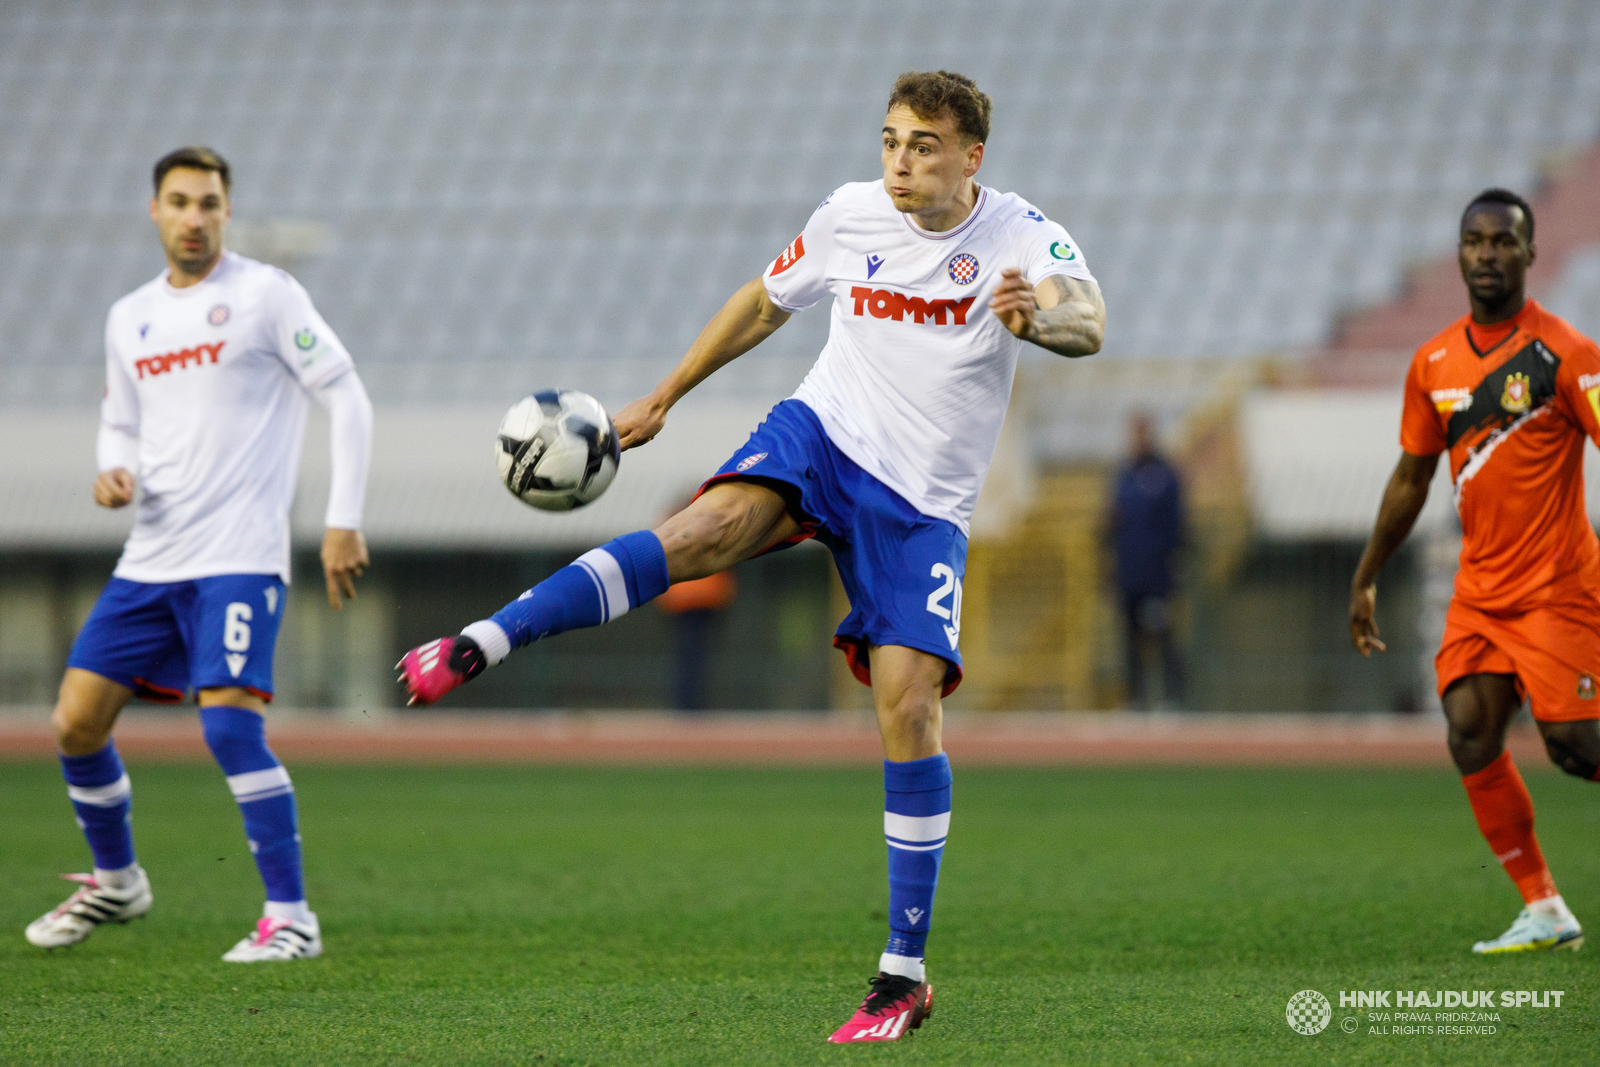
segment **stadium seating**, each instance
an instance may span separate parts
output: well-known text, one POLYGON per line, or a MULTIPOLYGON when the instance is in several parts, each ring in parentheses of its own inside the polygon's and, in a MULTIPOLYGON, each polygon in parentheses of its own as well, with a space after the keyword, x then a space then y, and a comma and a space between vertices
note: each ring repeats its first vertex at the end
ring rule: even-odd
MULTIPOLYGON (((1454 247, 1444 249, 1427 264, 1415 264, 1399 297, 1344 318, 1330 342, 1301 368, 1309 382, 1340 387, 1376 387, 1388 390, 1398 387, 1415 346, 1467 310, 1454 247)), ((1600 186, 1600 145, 1554 162, 1531 205, 1536 218, 1537 258, 1528 273, 1528 291, 1554 313, 1564 316, 1588 336, 1600 336, 1600 201, 1594 194, 1600 186)))
MULTIPOLYGON (((90 404, 99 393, 100 330, 107 305, 161 266, 140 207, 152 159, 179 143, 210 142, 235 163, 237 220, 318 223, 329 237, 320 253, 286 257, 360 360, 380 401, 489 401, 543 382, 582 387, 616 404, 665 371, 728 292, 761 269, 831 187, 876 173, 876 125, 893 74, 912 67, 966 70, 995 97, 996 120, 983 179, 1023 193, 1072 230, 1102 281, 1112 313, 1106 353, 1118 356, 1227 356, 1303 350, 1325 341, 1339 313, 1392 294, 1408 264, 1448 248, 1460 203, 1488 183, 1529 189, 1543 160, 1592 141, 1600 124, 1600 7, 1586 0, 1133 0, 1042 5, 1015 0, 832 0, 726 3, 573 0, 538 4, 252 0, 228 4, 16 1, 0 17, 0 359, 8 377, 5 404, 90 404)), ((798 381, 823 339, 825 315, 795 321, 757 356, 720 374, 711 391, 731 399, 775 398, 798 381)), ((1600 256, 1574 260, 1571 302, 1599 307, 1600 256)))

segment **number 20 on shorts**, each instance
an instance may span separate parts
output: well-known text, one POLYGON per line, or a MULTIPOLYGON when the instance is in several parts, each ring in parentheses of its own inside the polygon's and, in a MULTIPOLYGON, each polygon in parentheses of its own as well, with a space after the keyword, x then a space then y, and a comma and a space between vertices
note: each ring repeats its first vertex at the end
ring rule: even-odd
POLYGON ((928 595, 926 607, 929 612, 947 621, 943 628, 952 650, 956 648, 959 642, 962 595, 962 583, 951 566, 944 563, 935 563, 931 569, 930 577, 942 580, 941 584, 928 595), (943 602, 947 597, 951 598, 948 606, 943 602))

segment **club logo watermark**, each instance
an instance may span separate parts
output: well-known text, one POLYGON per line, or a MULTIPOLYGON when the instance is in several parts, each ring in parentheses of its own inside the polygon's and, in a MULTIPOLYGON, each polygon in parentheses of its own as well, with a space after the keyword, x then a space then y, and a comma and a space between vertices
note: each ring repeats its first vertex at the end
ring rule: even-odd
POLYGON ((1332 1015, 1332 1009, 1329 1000, 1318 991, 1307 989, 1298 992, 1291 997, 1286 1008, 1286 1016, 1289 1026, 1299 1033, 1308 1036, 1320 1033, 1328 1026, 1332 1015))
MULTIPOLYGON (((1339 990, 1338 1007, 1343 1016, 1337 1028, 1344 1033, 1376 1036, 1455 1035, 1488 1036, 1503 1033, 1502 1009, 1557 1009, 1563 1006, 1565 990, 1468 989, 1464 990, 1339 990)), ((1304 1036, 1315 1036, 1328 1028, 1334 1012, 1330 1000, 1317 990, 1303 989, 1289 999, 1286 1010, 1287 1025, 1304 1036)))

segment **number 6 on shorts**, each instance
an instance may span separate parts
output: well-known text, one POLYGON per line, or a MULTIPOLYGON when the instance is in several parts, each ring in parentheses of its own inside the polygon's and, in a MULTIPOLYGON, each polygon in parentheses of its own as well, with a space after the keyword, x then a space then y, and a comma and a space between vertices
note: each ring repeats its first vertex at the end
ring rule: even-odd
POLYGON ((225 612, 223 642, 224 648, 231 652, 244 652, 249 650, 251 638, 249 622, 254 616, 249 604, 242 602, 232 602, 227 605, 225 612))

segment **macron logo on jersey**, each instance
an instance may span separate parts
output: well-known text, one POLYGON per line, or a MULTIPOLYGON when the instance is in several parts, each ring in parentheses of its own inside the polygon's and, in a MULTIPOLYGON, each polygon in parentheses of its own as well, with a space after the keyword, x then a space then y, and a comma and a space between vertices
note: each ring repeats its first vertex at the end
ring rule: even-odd
POLYGON ((770 272, 771 277, 782 273, 797 263, 804 255, 803 235, 799 235, 774 262, 770 272))
POLYGON ((965 325, 968 312, 975 300, 975 296, 969 296, 961 300, 937 299, 931 301, 885 289, 874 289, 852 286, 851 295, 854 301, 854 316, 868 314, 876 318, 890 318, 902 322, 907 314, 913 315, 915 323, 923 323, 931 319, 935 325, 947 325, 951 321, 956 325, 965 325))
POLYGON ((173 370, 186 368, 192 360, 195 365, 204 365, 207 355, 212 365, 218 362, 219 354, 225 345, 225 340, 213 343, 204 344, 171 353, 138 359, 135 363, 139 378, 143 379, 147 373, 153 376, 173 370))

